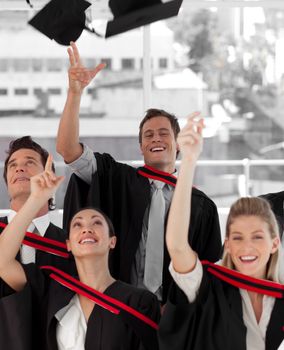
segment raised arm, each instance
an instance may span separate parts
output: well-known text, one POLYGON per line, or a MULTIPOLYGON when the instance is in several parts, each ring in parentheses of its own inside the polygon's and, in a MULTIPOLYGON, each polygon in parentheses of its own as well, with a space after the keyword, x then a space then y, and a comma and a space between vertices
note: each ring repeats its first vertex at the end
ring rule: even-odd
POLYGON ((26 230, 38 212, 53 195, 60 184, 63 181, 64 177, 57 177, 52 171, 52 157, 49 155, 44 172, 35 176, 30 179, 31 183, 31 192, 30 196, 9 225, 4 230, 0 236, 0 277, 12 288, 17 291, 22 290, 26 282, 26 277, 23 269, 20 263, 15 259, 25 235, 26 230))
POLYGON ((168 219, 166 234, 166 240, 167 246, 173 265, 175 271, 181 273, 186 273, 192 271, 196 263, 196 255, 188 243, 188 230, 190 222, 191 202, 191 198, 193 179, 197 160, 201 152, 203 144, 202 131, 204 126, 203 119, 198 118, 199 113, 195 111, 188 119, 187 123, 179 134, 177 139, 180 150, 182 156, 178 178, 172 201, 168 219))
POLYGON ((99 71, 106 66, 102 63, 91 69, 87 69, 82 63, 78 49, 75 43, 71 42, 68 51, 70 66, 68 71, 69 83, 67 98, 59 126, 57 137, 57 143, 56 148, 58 153, 62 155, 66 163, 72 162, 81 156, 83 150, 81 145, 79 142, 79 115, 81 96, 84 89, 95 77, 99 71))

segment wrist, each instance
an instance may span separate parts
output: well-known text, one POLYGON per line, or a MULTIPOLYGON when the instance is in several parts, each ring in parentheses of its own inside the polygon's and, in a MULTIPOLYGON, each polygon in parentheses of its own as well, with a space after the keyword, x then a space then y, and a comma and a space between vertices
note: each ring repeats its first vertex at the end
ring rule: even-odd
POLYGON ((82 96, 83 89, 79 90, 73 90, 73 89, 69 87, 68 90, 68 96, 72 97, 81 98, 81 94, 82 96))
POLYGON ((48 200, 43 196, 39 194, 37 194, 31 193, 27 201, 30 206, 37 208, 41 208, 48 200))

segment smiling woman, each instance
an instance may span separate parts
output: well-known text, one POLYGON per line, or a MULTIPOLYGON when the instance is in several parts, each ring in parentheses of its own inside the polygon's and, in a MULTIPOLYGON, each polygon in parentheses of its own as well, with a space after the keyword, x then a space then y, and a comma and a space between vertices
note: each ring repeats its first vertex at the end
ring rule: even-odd
MULTIPOLYGON (((71 222, 69 238, 66 243, 68 251, 72 253, 77 267, 78 279, 50 266, 45 266, 41 271, 34 264, 22 265, 15 259, 28 225, 40 208, 55 192, 64 178, 55 176, 52 170, 52 160, 49 156, 43 173, 30 177, 31 192, 26 202, 10 224, 5 229, 0 237, 0 277, 12 288, 19 293, 10 296, 9 303, 16 301, 26 289, 30 289, 30 299, 26 294, 22 301, 25 305, 32 303, 33 315, 31 327, 33 331, 32 335, 37 349, 55 350, 78 349, 119 349, 123 350, 142 349, 157 349, 158 345, 156 332, 160 309, 157 299, 152 293, 131 286, 115 279, 111 276, 108 265, 109 251, 115 247, 116 241, 112 224, 105 214, 99 210, 91 208, 82 209, 75 214, 71 222), (16 230, 17 236, 13 234, 16 230)), ((27 315, 18 313, 16 318, 21 322, 27 322, 27 315)))
POLYGON ((216 265, 203 260, 202 264, 188 242, 187 231, 190 224, 191 196, 193 176, 197 160, 202 148, 203 141, 202 137, 203 121, 193 119, 188 120, 187 124, 178 137, 178 141, 182 155, 179 177, 177 183, 169 216, 166 235, 168 248, 171 258, 170 271, 176 283, 171 290, 160 325, 159 333, 160 345, 163 350, 183 349, 188 350, 217 350, 221 349, 240 350, 250 349, 266 350, 277 350, 284 337, 282 326, 283 322, 284 302, 284 286, 279 283, 278 267, 279 261, 279 235, 277 222, 268 203, 262 198, 240 198, 232 207, 228 217, 224 249, 223 266, 216 265))
POLYGON ((223 259, 223 265, 229 268, 233 268, 249 276, 257 278, 266 279, 279 282, 278 274, 279 264, 279 255, 280 243, 278 226, 274 215, 268 203, 263 198, 241 198, 232 205, 227 221, 225 243, 225 249, 223 259))

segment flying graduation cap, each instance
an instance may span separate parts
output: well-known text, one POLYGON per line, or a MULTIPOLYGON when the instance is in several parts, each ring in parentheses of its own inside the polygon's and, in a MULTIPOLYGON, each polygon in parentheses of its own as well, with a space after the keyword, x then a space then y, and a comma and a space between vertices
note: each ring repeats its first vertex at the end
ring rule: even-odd
POLYGON ((84 0, 51 0, 48 4, 41 9, 28 23, 51 39, 54 39, 58 43, 62 45, 69 45, 71 41, 76 41, 80 36, 83 30, 86 29, 98 35, 94 30, 86 27, 86 19, 85 10, 92 4, 84 0))
POLYGON ((108 37, 154 22, 160 20, 168 18, 177 15, 183 0, 174 0, 164 3, 160 0, 109 0, 109 6, 114 16, 113 20, 108 22, 105 36, 108 37))

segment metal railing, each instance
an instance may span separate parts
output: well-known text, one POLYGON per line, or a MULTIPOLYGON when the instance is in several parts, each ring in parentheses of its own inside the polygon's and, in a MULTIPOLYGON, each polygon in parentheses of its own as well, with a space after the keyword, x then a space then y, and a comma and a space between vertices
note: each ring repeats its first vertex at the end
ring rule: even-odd
MULTIPOLYGON (((243 168, 243 171, 239 174, 244 176, 244 186, 242 192, 244 196, 251 196, 250 190, 251 186, 251 168, 261 166, 284 166, 284 159, 278 160, 258 160, 246 158, 239 160, 198 160, 197 165, 201 167, 206 166, 212 167, 233 166, 239 166, 243 168)), ((134 166, 140 166, 144 164, 143 161, 121 161, 124 163, 134 166)), ((177 167, 178 167, 181 161, 176 161, 177 167)))
MULTIPOLYGON (((268 166, 284 166, 284 159, 275 160, 258 160, 245 158, 240 160, 198 160, 197 164, 200 168, 205 166, 210 167, 235 166, 239 166, 244 169, 238 175, 242 175, 244 179, 243 184, 243 190, 242 192, 244 196, 251 196, 250 190, 251 186, 251 167, 268 166)), ((119 161, 121 162, 136 167, 144 165, 144 160, 138 160, 132 161, 128 160, 119 161)), ((57 169, 60 168, 67 168, 66 164, 62 161, 55 161, 55 165, 57 169)), ((4 162, 0 162, 0 167, 2 170, 4 166, 4 162)), ((180 161, 176 162, 177 167, 179 167, 180 161)))

